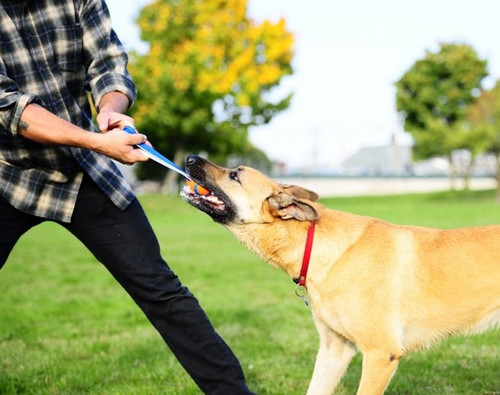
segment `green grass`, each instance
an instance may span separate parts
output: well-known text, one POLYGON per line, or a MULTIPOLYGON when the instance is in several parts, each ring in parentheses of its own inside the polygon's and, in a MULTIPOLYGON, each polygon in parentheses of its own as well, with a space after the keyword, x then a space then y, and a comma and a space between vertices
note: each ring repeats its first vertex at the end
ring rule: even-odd
MULTIPOLYGON (((200 393, 132 301, 76 239, 54 224, 46 223, 26 234, 18 244, 0 275, 0 394, 196 394, 200 393)), ((239 244, 229 232, 176 197, 152 195, 140 198, 160 239, 164 254, 170 265, 199 299, 219 332, 231 346, 240 359, 252 389, 260 394, 305 394, 319 343, 310 312, 294 294, 294 283, 281 272, 265 264, 239 244)), ((387 394, 500 394, 500 331, 494 331, 480 336, 451 339, 428 351, 405 356, 387 394)), ((461 226, 500 223, 500 206, 493 203, 493 191, 464 193, 460 192, 401 196, 324 199, 326 205, 343 210, 382 218, 396 223, 448 228, 461 226)), ((361 357, 357 355, 338 389, 341 394, 354 394, 359 379, 361 357)))

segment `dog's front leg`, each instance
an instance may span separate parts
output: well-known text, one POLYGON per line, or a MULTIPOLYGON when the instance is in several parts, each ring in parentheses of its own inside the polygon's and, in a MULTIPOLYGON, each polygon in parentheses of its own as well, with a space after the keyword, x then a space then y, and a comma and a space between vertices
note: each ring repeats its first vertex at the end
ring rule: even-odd
POLYGON ((349 364, 356 352, 354 345, 348 342, 330 329, 323 321, 316 319, 315 322, 320 338, 320 345, 315 364, 313 375, 307 391, 307 395, 330 395, 339 383, 349 364))
POLYGON ((376 395, 383 394, 386 388, 390 382, 397 368, 400 358, 402 357, 402 353, 378 350, 372 350, 374 351, 363 352, 362 374, 360 384, 358 390, 357 395, 376 395))

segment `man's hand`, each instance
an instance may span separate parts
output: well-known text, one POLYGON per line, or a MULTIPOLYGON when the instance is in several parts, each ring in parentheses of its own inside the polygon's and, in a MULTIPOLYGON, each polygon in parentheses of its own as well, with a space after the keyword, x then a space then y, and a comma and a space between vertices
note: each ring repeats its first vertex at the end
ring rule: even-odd
POLYGON ((98 134, 94 134, 94 141, 91 149, 105 155, 122 163, 129 165, 138 162, 143 162, 149 159, 141 150, 134 147, 137 144, 144 143, 147 139, 145 135, 137 133, 138 134, 129 134, 120 129, 113 129, 106 133, 98 134))
POLYGON ((126 115, 109 109, 104 109, 97 115, 96 119, 100 130, 105 133, 116 128, 122 129, 127 126, 134 126, 134 119, 126 115))
POLYGON ((97 135, 93 145, 91 149, 95 151, 103 154, 124 164, 132 164, 136 162, 148 160, 148 157, 140 150, 133 146, 147 141, 146 136, 139 134, 132 135, 120 130, 128 126, 134 127, 134 119, 124 114, 129 105, 129 100, 127 96, 120 92, 109 92, 103 96, 99 104, 99 113, 96 118, 99 128, 103 133, 97 135))
POLYGON ((96 118, 99 127, 102 132, 107 132, 116 128, 122 129, 126 126, 134 126, 134 120, 130 117, 124 114, 129 105, 129 100, 127 96, 120 92, 109 92, 103 96, 99 104, 99 113, 96 118))

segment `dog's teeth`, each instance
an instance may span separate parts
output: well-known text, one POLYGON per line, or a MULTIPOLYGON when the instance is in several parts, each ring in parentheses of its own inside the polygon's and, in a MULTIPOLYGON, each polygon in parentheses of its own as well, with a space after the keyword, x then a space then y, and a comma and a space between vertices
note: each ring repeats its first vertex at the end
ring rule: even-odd
POLYGON ((212 203, 217 204, 223 204, 222 200, 217 197, 216 195, 211 194, 209 195, 204 197, 204 198, 212 203))

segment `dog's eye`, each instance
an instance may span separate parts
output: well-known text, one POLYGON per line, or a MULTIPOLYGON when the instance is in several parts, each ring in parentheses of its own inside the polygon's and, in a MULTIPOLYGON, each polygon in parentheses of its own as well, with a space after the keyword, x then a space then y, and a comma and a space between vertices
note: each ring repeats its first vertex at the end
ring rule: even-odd
POLYGON ((239 182, 238 172, 236 171, 231 171, 229 175, 230 179, 234 180, 235 181, 239 182))

